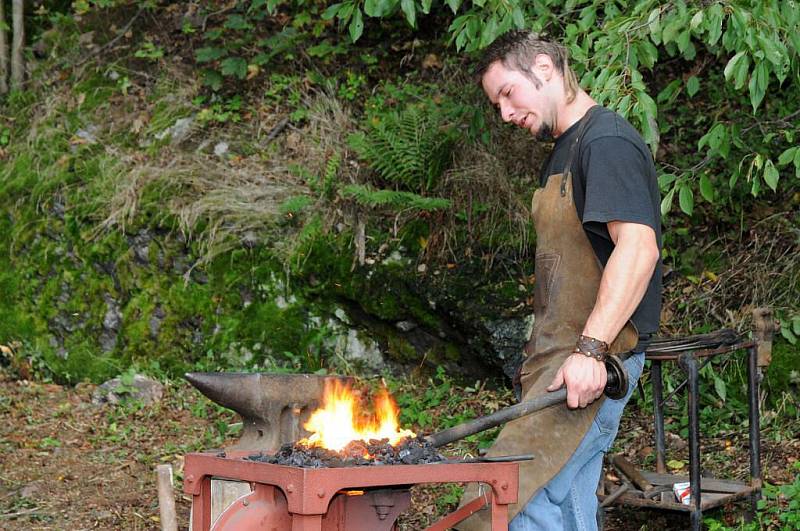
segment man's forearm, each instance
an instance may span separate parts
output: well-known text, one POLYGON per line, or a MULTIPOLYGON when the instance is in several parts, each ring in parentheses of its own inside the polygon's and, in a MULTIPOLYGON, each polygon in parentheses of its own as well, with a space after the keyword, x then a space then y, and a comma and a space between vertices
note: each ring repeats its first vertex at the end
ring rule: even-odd
POLYGON ((649 227, 627 223, 621 223, 609 231, 617 244, 604 269, 595 305, 584 327, 583 334, 606 342, 610 344, 616 337, 638 306, 646 291, 656 265, 660 257, 654 232, 649 227))

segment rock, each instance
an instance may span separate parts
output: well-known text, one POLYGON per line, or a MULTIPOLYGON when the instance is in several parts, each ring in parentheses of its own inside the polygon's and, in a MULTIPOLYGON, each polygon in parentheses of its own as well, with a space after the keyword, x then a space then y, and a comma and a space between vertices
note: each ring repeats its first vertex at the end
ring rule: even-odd
POLYGON ((110 331, 118 331, 122 322, 122 316, 119 304, 109 295, 105 293, 104 298, 107 305, 107 311, 104 317, 103 324, 103 328, 110 331))
POLYGON ((134 256, 137 262, 142 265, 148 265, 150 261, 149 250, 149 244, 152 238, 147 230, 143 229, 132 238, 129 238, 129 244, 134 252, 134 256))
POLYGON ((98 405, 108 404, 115 405, 125 401, 136 400, 141 402, 146 405, 151 405, 161 400, 163 393, 163 385, 158 382, 143 375, 135 374, 129 382, 123 382, 124 376, 115 378, 100 385, 93 394, 92 399, 92 403, 98 405))
POLYGON ((359 337, 359 333, 354 329, 349 329, 346 335, 339 336, 336 342, 335 351, 345 360, 359 364, 368 369, 379 371, 385 367, 385 361, 379 346, 375 341, 370 338, 365 338, 359 337))
POLYGON ((160 328, 162 322, 166 316, 166 312, 164 310, 161 305, 157 305, 152 314, 149 321, 149 327, 150 335, 153 339, 157 338, 160 328))
POLYGON ((228 143, 223 141, 218 143, 214 146, 214 154, 220 157, 224 156, 228 151, 229 147, 228 143))
POLYGON ((79 129, 74 136, 82 140, 86 143, 93 144, 97 143, 97 139, 96 135, 100 127, 92 124, 83 129, 79 129))
POLYGON ((155 135, 156 139, 161 140, 169 136, 171 145, 178 145, 188 137, 195 120, 194 116, 179 118, 173 125, 155 135))
POLYGON ((395 327, 400 330, 404 332, 408 332, 418 327, 418 324, 408 320, 398 321, 400 322, 395 323, 395 327))
POLYGON ((34 483, 29 483, 24 486, 20 489, 18 493, 20 497, 25 498, 32 498, 41 490, 41 486, 37 483, 33 482, 34 483))
POLYGON ((334 316, 343 324, 351 324, 351 321, 345 310, 343 308, 337 307, 334 312, 334 316))
MULTIPOLYGON (((523 350, 526 343, 532 334, 533 324, 533 314, 523 318, 502 319, 484 322, 484 326, 490 335, 490 342, 493 349, 493 355, 501 360, 504 374, 512 379, 517 367, 523 360, 523 350)), ((488 363, 496 363, 496 360, 483 360, 488 363)))
POLYGON ((402 265, 404 262, 403 257, 399 251, 395 250, 381 262, 384 265, 395 265, 393 264, 402 265))
POLYGON ((100 336, 99 341, 103 352, 107 353, 111 352, 116 348, 118 333, 122 323, 122 315, 119 303, 109 295, 105 293, 104 298, 107 306, 107 310, 103 320, 103 330, 100 336))

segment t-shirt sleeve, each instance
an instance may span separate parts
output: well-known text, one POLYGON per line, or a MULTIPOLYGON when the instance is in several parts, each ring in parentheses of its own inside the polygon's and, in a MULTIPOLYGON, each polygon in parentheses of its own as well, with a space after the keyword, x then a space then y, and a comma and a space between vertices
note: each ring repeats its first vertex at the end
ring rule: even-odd
POLYGON ((645 156, 631 141, 619 136, 608 136, 595 139, 583 148, 581 156, 582 169, 585 180, 585 201, 582 218, 585 229, 608 238, 608 233, 605 229, 605 224, 610 221, 620 221, 644 224, 656 230, 659 222, 658 215, 654 210, 648 180, 650 174, 645 156))

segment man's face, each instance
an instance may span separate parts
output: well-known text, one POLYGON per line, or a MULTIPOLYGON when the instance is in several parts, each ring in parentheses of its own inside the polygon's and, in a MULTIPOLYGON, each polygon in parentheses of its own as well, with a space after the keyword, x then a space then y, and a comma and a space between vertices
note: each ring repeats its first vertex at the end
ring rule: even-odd
POLYGON ((519 71, 507 68, 499 61, 493 62, 482 77, 482 86, 490 101, 498 108, 502 118, 506 122, 512 122, 516 125, 528 130, 539 140, 546 140, 552 138, 553 129, 555 125, 555 108, 552 100, 549 96, 549 80, 538 76, 543 81, 538 88, 531 79, 519 71))

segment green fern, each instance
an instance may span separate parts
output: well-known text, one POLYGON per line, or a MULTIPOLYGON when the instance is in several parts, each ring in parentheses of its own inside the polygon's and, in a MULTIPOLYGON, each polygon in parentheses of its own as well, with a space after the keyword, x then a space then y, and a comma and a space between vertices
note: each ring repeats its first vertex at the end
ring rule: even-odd
POLYGON ((388 190, 383 189, 377 190, 365 185, 349 185, 341 189, 342 196, 354 199, 359 204, 370 207, 388 206, 397 209, 410 209, 422 211, 430 211, 448 209, 451 205, 451 201, 443 198, 424 197, 411 192, 388 190))
POLYGON ((296 195, 288 198, 279 206, 279 211, 282 216, 294 216, 302 211, 314 201, 311 197, 304 195, 296 195))
POLYGON ((446 125, 441 114, 423 107, 410 107, 401 113, 389 113, 375 125, 370 125, 370 130, 366 133, 355 133, 349 138, 350 146, 387 182, 400 185, 407 190, 420 193, 430 191, 438 179, 452 163, 452 152, 456 138, 454 130, 446 125))
POLYGON ((335 189, 336 179, 342 161, 342 157, 340 151, 335 151, 328 159, 325 166, 325 171, 322 180, 322 192, 326 197, 330 197, 335 189))

